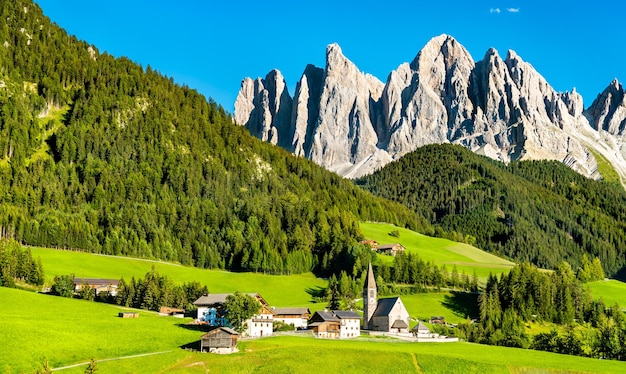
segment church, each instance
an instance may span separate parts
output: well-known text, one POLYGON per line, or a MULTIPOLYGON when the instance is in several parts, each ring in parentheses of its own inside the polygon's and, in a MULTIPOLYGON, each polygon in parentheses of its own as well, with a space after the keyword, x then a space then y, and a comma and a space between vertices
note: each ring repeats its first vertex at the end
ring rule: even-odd
POLYGON ((394 333, 409 333, 409 315, 400 297, 386 298, 377 299, 377 288, 371 263, 370 262, 363 292, 363 301, 364 305, 362 330, 367 330, 394 333))

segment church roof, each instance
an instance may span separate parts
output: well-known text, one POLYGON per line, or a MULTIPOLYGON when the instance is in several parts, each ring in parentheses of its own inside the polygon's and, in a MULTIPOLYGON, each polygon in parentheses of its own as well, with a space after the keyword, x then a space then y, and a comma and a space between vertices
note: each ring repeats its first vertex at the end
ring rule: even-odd
POLYGON ((376 283, 372 267, 371 263, 370 261, 368 269, 368 273, 366 281, 365 286, 366 289, 370 289, 372 288, 376 289, 376 283))
POLYGON ((399 299, 399 297, 395 297, 391 298, 383 298, 378 300, 377 307, 375 311, 374 312, 373 316, 388 316, 391 311, 396 303, 399 299))

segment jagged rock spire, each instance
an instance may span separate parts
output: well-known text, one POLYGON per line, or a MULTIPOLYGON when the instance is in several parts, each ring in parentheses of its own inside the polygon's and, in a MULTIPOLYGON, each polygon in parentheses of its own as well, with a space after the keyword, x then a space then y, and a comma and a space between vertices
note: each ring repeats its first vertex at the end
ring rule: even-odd
POLYGON ((451 36, 443 34, 429 41, 410 64, 405 62, 389 75, 385 84, 374 77, 361 71, 343 53, 338 44, 330 44, 326 50, 326 65, 324 69, 308 66, 299 82, 292 100, 279 72, 273 72, 264 79, 244 80, 235 107, 235 122, 247 127, 251 133, 348 178, 359 178, 424 145, 436 143, 454 143, 503 162, 531 159, 557 160, 588 177, 599 178, 595 155, 600 154, 611 162, 618 173, 626 180, 626 119, 626 102, 622 86, 615 80, 590 108, 583 111, 582 97, 575 92, 557 93, 539 73, 511 49, 503 60, 495 49, 489 49, 482 60, 475 62, 467 50, 451 36))

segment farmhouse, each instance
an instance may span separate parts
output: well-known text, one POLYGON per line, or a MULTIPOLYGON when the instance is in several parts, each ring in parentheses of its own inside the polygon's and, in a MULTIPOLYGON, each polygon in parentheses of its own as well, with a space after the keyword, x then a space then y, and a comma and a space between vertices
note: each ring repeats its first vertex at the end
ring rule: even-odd
POLYGON ((402 244, 398 243, 395 243, 391 244, 377 245, 376 249, 378 253, 396 256, 397 253, 404 252, 405 248, 402 244))
POLYGON ((202 335, 200 343, 200 351, 203 352, 220 353, 225 354, 237 352, 237 347, 238 333, 234 330, 227 327, 220 326, 218 327, 212 327, 206 334, 202 335))
POLYGON ((117 289, 119 284, 119 280, 113 279, 91 278, 74 278, 74 291, 77 292, 84 288, 83 287, 87 286, 90 288, 95 290, 96 295, 98 295, 102 292, 108 292, 110 295, 115 296, 117 295, 117 289))
POLYGON ((273 316, 274 321, 279 321, 286 324, 292 324, 295 329, 306 329, 308 321, 311 315, 309 309, 305 307, 300 308, 272 308, 273 316))
MULTIPOLYGON (((197 308, 197 320, 202 323, 205 323, 211 326, 220 326, 231 327, 229 322, 224 316, 225 312, 223 306, 226 300, 227 296, 232 294, 208 294, 200 297, 193 303, 197 308)), ((260 313, 245 321, 247 328, 241 335, 251 337, 259 337, 272 335, 273 329, 273 313, 268 304, 259 293, 249 293, 249 295, 255 298, 261 306, 260 313)))
POLYGON ((309 322, 308 326, 313 332, 315 336, 322 338, 350 338, 360 336, 360 322, 361 318, 359 314, 351 311, 339 311, 319 311, 314 313, 309 322))
POLYGON ((434 324, 440 324, 444 325, 446 324, 445 319, 445 317, 441 316, 432 316, 429 321, 429 323, 434 324))
POLYGON ((372 267, 370 262, 363 292, 364 311, 363 322, 363 330, 378 331, 393 333, 408 333, 409 323, 408 325, 409 314, 401 299, 398 297, 377 299, 377 288, 372 267))

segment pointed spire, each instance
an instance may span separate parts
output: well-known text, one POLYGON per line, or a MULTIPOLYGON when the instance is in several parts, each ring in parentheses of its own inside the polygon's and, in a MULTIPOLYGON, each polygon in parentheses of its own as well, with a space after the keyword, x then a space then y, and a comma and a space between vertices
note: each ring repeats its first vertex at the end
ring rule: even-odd
POLYGON ((375 279, 371 262, 369 264, 367 279, 366 278, 365 288, 370 289, 372 288, 375 289, 377 288, 376 285, 375 279))

